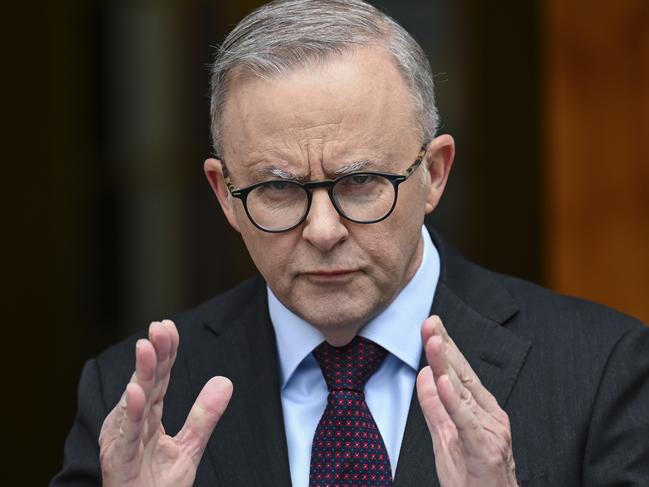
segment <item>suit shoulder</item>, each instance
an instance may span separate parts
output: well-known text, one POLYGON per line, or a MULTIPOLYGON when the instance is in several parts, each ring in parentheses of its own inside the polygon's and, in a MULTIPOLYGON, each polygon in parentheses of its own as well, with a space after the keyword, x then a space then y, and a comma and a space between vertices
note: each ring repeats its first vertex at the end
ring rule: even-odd
POLYGON ((547 330, 558 332, 567 328, 574 331, 578 330, 597 336, 601 339, 613 340, 633 329, 647 329, 640 320, 605 305, 577 297, 561 294, 526 280, 512 276, 490 272, 494 279, 500 282, 517 303, 520 309, 520 318, 533 321, 547 330))
POLYGON ((212 328, 219 332, 230 326, 241 313, 243 309, 252 306, 263 306, 266 302, 266 291, 265 282, 258 274, 233 287, 192 308, 177 313, 169 318, 177 325, 180 333, 185 332, 189 335, 193 335, 192 331, 196 328, 209 323, 212 328))
POLYGON ((521 325, 524 330, 556 331, 559 336, 562 330, 587 330, 589 334, 612 337, 624 335, 628 330, 635 329, 649 331, 639 320, 606 306, 583 299, 560 294, 531 282, 516 277, 495 272, 484 268, 466 259, 451 246, 433 229, 428 228, 434 243, 440 253, 441 265, 440 283, 444 285, 468 306, 485 317, 499 323, 509 321, 508 326, 521 325))
MULTIPOLYGON (((260 276, 255 276, 223 292, 196 306, 176 313, 169 317, 176 325, 180 336, 179 355, 184 354, 186 350, 191 350, 196 341, 204 340, 206 333, 212 333, 206 328, 207 323, 214 331, 223 330, 231 324, 244 307, 265 302, 265 285, 260 276)), ((97 356, 96 361, 101 374, 106 379, 114 376, 116 380, 122 382, 131 375, 134 367, 134 351, 137 340, 147 336, 148 324, 132 335, 110 346, 97 356)))

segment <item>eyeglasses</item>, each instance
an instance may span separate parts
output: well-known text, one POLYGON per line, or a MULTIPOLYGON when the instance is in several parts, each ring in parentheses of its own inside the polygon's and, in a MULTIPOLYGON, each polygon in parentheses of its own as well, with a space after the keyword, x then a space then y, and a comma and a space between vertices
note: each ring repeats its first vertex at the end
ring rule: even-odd
POLYGON ((337 212, 344 218, 355 223, 366 224, 377 223, 387 218, 395 208, 398 195, 398 187, 412 175, 420 165, 427 151, 427 143, 423 143, 416 160, 402 173, 396 174, 377 172, 355 172, 333 179, 313 181, 302 183, 297 181, 277 179, 262 182, 240 189, 233 184, 226 166, 222 158, 224 180, 232 196, 241 200, 247 215, 252 223, 260 230, 272 233, 286 232, 298 226, 306 219, 312 203, 312 190, 319 188, 326 188, 330 199, 337 212))

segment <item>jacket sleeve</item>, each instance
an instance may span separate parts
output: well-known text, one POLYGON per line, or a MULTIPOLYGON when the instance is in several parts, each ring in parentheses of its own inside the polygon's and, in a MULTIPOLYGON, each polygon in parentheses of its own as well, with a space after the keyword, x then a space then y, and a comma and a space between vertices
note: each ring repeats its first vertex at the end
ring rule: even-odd
POLYGON ((583 466, 582 485, 591 487, 619 485, 640 487, 649 485, 649 328, 638 326, 632 328, 623 335, 612 350, 598 388, 597 397, 593 408, 586 446, 583 466))
POLYGON ((101 486, 101 474, 99 462, 99 452, 98 439, 102 424, 107 414, 98 366, 95 360, 89 360, 84 366, 78 389, 78 409, 74 422, 65 442, 63 469, 50 481, 50 487, 78 487, 101 486))

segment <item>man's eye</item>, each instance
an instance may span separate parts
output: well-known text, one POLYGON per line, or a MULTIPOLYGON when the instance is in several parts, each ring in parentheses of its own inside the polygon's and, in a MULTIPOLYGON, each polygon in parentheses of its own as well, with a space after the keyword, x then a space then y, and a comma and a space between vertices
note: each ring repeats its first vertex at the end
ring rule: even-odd
POLYGON ((267 183, 268 188, 272 190, 279 191, 281 191, 287 189, 287 182, 283 181, 271 181, 267 183))
POLYGON ((359 175, 353 175, 349 178, 351 183, 355 185, 362 185, 366 184, 371 181, 371 175, 361 174, 357 174, 359 175))
POLYGON ((261 185, 256 187, 250 194, 249 198, 252 200, 256 199, 268 202, 287 201, 293 200, 300 197, 304 193, 299 185, 290 181, 274 180, 272 181, 268 181, 261 185))

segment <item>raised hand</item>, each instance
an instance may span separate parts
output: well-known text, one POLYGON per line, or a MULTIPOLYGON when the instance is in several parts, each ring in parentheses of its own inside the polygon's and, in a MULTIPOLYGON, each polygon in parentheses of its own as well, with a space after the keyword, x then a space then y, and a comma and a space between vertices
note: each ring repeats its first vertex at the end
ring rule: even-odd
POLYGON ((119 487, 170 486, 177 487, 192 486, 197 468, 210 435, 228 405, 232 392, 232 383, 224 377, 214 377, 208 381, 199 394, 180 432, 174 437, 165 434, 161 421, 164 398, 168 385, 179 342, 179 335, 173 322, 167 320, 150 324, 148 338, 139 340, 135 347, 136 369, 119 402, 106 418, 99 437, 101 470, 104 487, 119 487))
POLYGON ((432 438, 438 477, 442 487, 508 487, 517 485, 511 440, 511 432, 508 417, 491 394, 481 383, 478 377, 448 334, 438 316, 433 316, 424 321, 422 328, 422 340, 429 366, 421 370, 417 378, 417 393, 432 438))

